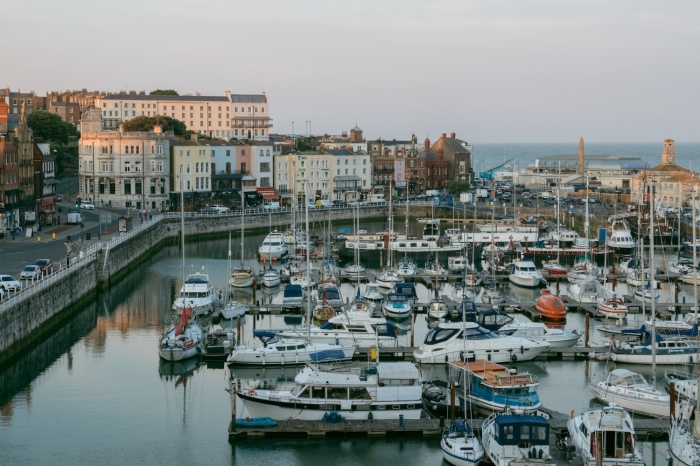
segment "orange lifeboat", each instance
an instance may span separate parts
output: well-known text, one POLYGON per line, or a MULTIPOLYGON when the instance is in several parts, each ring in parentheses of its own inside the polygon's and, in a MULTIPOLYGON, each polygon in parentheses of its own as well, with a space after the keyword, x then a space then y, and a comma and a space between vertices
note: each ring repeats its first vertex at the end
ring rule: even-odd
POLYGON ((547 320, 557 321, 566 319, 566 310, 564 304, 560 298, 552 294, 550 290, 543 289, 541 295, 535 302, 535 308, 542 319, 547 320))

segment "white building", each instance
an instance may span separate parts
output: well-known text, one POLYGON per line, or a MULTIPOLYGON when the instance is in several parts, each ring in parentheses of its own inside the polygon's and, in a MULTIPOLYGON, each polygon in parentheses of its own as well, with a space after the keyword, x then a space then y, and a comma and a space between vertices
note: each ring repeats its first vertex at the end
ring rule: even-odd
POLYGON ((92 106, 83 111, 79 147, 79 193, 82 199, 91 200, 98 206, 105 205, 150 210, 166 210, 169 205, 170 173, 170 147, 174 136, 172 132, 163 133, 160 126, 155 126, 152 132, 124 132, 122 126, 117 130, 103 130, 102 112, 92 106))
POLYGON ((176 95, 113 94, 96 99, 96 106, 102 111, 103 129, 116 129, 119 123, 140 116, 152 117, 159 115, 167 116, 183 122, 189 130, 212 137, 228 139, 239 138, 266 140, 269 135, 269 130, 272 126, 266 95, 231 94, 228 90, 223 96, 176 95))
POLYGON ((256 180, 256 187, 273 187, 273 142, 249 141, 248 144, 250 148, 251 156, 251 162, 250 173, 256 180))

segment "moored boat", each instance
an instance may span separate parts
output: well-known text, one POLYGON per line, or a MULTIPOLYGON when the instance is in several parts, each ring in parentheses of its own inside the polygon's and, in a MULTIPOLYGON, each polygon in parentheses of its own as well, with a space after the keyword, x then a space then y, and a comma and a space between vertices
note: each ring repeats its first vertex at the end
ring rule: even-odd
POLYGON ((420 373, 414 364, 409 362, 382 362, 375 364, 308 364, 295 376, 295 387, 291 390, 240 390, 235 393, 243 402, 251 417, 270 417, 277 420, 286 419, 315 420, 320 421, 328 411, 334 411, 345 419, 352 420, 366 420, 371 412, 373 419, 396 419, 399 415, 406 419, 419 419, 421 414, 422 398, 422 389, 420 373))
POLYGON ((641 374, 624 369, 613 369, 607 376, 606 380, 602 380, 596 383, 590 383, 589 388, 595 397, 608 404, 619 406, 631 412, 662 418, 670 418, 670 395, 651 386, 641 374))
POLYGON ((203 332, 201 328, 194 318, 193 310, 189 307, 185 307, 182 312, 179 323, 174 327, 164 332, 160 340, 160 344, 158 350, 160 358, 170 361, 178 361, 201 355, 203 348, 203 332))
POLYGON ((632 419, 627 411, 620 407, 605 407, 591 408, 576 416, 572 414, 567 424, 569 436, 582 460, 584 466, 645 466, 642 457, 636 444, 634 426, 632 419))
POLYGON ((512 414, 502 414, 494 413, 485 420, 482 426, 482 444, 486 455, 495 466, 554 465, 549 452, 550 438, 550 425, 549 420, 541 416, 529 414, 524 414, 516 411, 512 414))
POLYGON ((611 317, 619 319, 625 319, 629 311, 628 307, 625 304, 623 299, 615 295, 605 298, 598 298, 597 308, 599 312, 608 317, 611 317))
POLYGON ((545 285, 546 283, 544 279, 537 270, 535 264, 531 261, 520 261, 512 264, 509 276, 509 280, 512 284, 523 287, 532 288, 536 288, 545 285))
POLYGON ((441 448, 444 460, 450 464, 457 466, 470 466, 479 464, 484 454, 484 452, 479 440, 474 434, 468 423, 459 421, 455 419, 443 432, 441 442, 441 448))

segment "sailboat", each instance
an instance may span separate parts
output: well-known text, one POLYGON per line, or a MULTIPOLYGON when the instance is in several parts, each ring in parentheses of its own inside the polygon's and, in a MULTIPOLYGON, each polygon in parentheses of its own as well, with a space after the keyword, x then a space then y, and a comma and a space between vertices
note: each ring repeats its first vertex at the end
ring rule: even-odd
POLYGON ((389 213, 389 227, 387 245, 387 265, 381 273, 376 278, 377 284, 381 287, 390 289, 394 288, 395 284, 401 281, 401 278, 393 266, 392 237, 394 233, 393 228, 392 193, 392 189, 390 184, 389 213))
POLYGON ((252 268, 244 264, 244 242, 245 220, 245 204, 243 191, 241 191, 241 201, 242 205, 241 216, 241 260, 240 265, 232 269, 229 281, 230 285, 239 288, 245 288, 253 286, 255 280, 252 268))
MULTIPOLYGON (((671 419, 671 430, 669 436, 669 449, 674 461, 674 465, 695 466, 700 463, 700 393, 697 389, 700 385, 700 371, 696 366, 697 378, 695 393, 694 420, 691 422, 689 414, 684 417, 682 414, 671 419)), ((697 223, 695 218, 696 202, 696 187, 692 188, 692 206, 693 244, 695 245, 697 241, 696 234, 697 223)), ((693 281, 694 297, 694 301, 696 304, 698 300, 697 291, 697 281, 693 281)), ((697 264, 697 249, 693 247, 693 264, 697 264)), ((694 308, 695 322, 698 321, 697 303, 694 308)), ((700 346, 695 360, 697 366, 700 355, 700 346)))
MULTIPOLYGON (((414 261, 408 255, 408 251, 406 248, 405 252, 404 257, 400 259, 397 265, 397 271, 398 275, 402 277, 414 275, 418 273, 418 268, 414 261)), ((407 241, 409 238, 409 218, 408 207, 410 203, 406 202, 405 225, 405 236, 407 241)))
MULTIPOLYGON (((230 283, 229 283, 227 292, 225 297, 226 301, 220 311, 221 317, 226 320, 231 320, 246 313, 246 306, 242 303, 234 299, 234 294, 230 283)), ((229 233, 228 258, 228 264, 229 276, 231 269, 232 254, 231 247, 231 237, 229 233)))
MULTIPOLYGON (((348 278, 353 279, 357 279, 364 278, 365 274, 365 267, 360 262, 360 252, 359 248, 354 248, 354 262, 345 266, 344 271, 348 278)), ((353 214, 353 227, 355 236, 359 238, 359 203, 356 204, 353 214)))
MULTIPOLYGON (((161 337, 158 351, 160 358, 170 361, 178 361, 190 358, 201 354, 203 349, 203 333, 202 329, 196 321, 193 309, 185 302, 179 323, 170 329, 164 332, 161 337)), ((181 245, 183 261, 182 273, 184 276, 185 250, 185 233, 184 222, 183 175, 181 166, 180 173, 181 237, 181 245)))

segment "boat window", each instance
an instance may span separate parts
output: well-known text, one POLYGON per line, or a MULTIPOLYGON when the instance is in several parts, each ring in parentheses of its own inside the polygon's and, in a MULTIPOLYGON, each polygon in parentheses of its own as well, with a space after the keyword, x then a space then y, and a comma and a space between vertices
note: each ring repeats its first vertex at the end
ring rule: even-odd
POLYGON ((304 385, 298 384, 293 388, 291 392, 291 396, 295 397, 304 396, 308 396, 306 388, 308 388, 304 385), (304 393, 304 395, 300 394, 304 393))
POLYGON ((510 425, 503 426, 503 430, 504 438, 508 440, 513 440, 514 438, 514 426, 510 425))
POLYGON ((445 329, 438 326, 428 332, 423 343, 428 344, 434 344, 443 342, 448 340, 454 336, 458 331, 457 329, 445 329))
POLYGON ((417 245, 417 243, 410 243, 410 247, 416 247, 417 245))
POLYGON ((311 392, 310 398, 320 399, 325 397, 324 387, 320 387, 314 386, 310 388, 310 392, 311 392))
POLYGON ((547 435, 548 431, 547 427, 543 426, 532 426, 531 430, 531 434, 532 440, 548 441, 547 435))
POLYGON ((345 387, 328 387, 328 393, 327 397, 333 399, 342 399, 344 400, 348 398, 348 389, 345 387))
POLYGON ((406 243, 399 243, 398 246, 404 248, 402 247, 406 247, 406 243))
POLYGON ((348 390, 350 390, 350 399, 353 400, 371 400, 371 396, 368 392, 366 388, 354 388, 352 387, 348 390))
POLYGON ((530 426, 526 425, 522 425, 520 428, 520 440, 525 441, 529 440, 530 438, 530 426))

